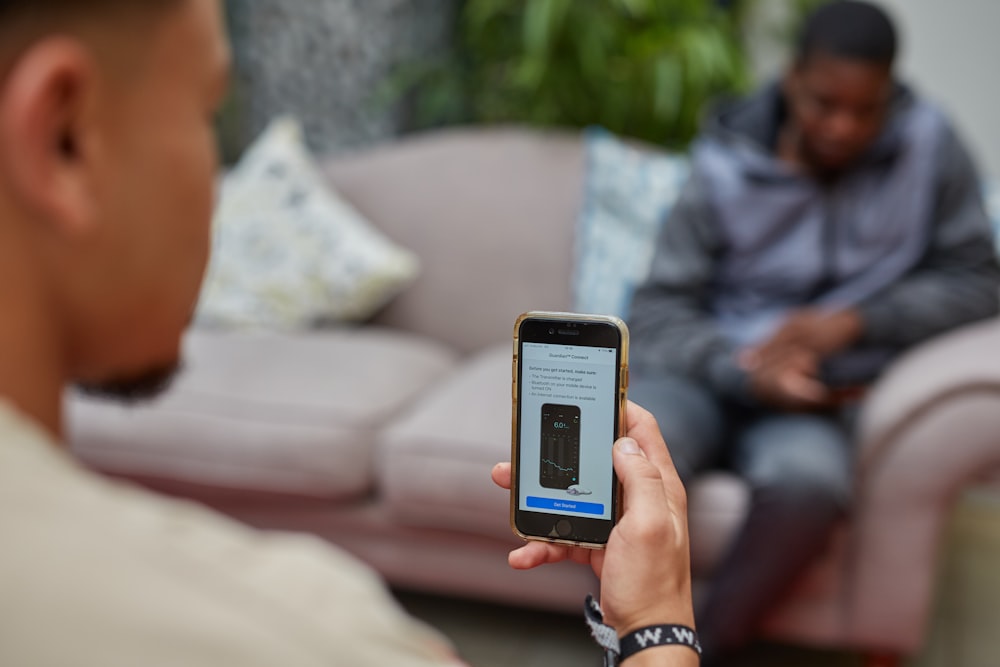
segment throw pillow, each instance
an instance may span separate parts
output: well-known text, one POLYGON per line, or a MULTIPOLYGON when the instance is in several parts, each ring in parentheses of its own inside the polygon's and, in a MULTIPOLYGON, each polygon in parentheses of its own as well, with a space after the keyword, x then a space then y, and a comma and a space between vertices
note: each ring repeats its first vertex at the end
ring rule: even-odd
POLYGON ((201 325, 288 329, 308 326, 320 321, 361 321, 370 317, 417 276, 418 260, 412 253, 393 244, 337 195, 314 163, 302 139, 300 125, 289 117, 275 120, 247 152, 235 169, 224 177, 213 225, 213 252, 195 319, 201 325))
POLYGON ((685 157, 624 141, 602 128, 589 128, 585 134, 586 172, 584 202, 577 224, 577 239, 574 273, 574 308, 579 312, 609 314, 626 317, 634 288, 648 276, 658 232, 688 175, 688 163, 685 157))

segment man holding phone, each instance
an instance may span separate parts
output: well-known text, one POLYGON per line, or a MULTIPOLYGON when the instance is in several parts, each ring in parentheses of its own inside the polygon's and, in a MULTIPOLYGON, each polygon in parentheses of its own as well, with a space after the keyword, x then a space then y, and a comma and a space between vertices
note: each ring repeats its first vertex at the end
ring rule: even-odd
MULTIPOLYGON (((223 98, 229 60, 219 0, 0 0, 0 268, 4 278, 0 296, 0 397, 0 664, 34 667, 131 665, 414 666, 459 664, 445 640, 403 613, 367 568, 315 538, 258 534, 201 508, 107 481, 82 467, 64 450, 62 392, 72 382, 133 399, 163 386, 178 363, 181 335, 191 316, 206 261, 216 164, 211 116, 223 98)), ((615 445, 614 464, 624 488, 625 514, 602 552, 532 542, 511 554, 511 565, 523 569, 565 559, 589 562, 602 577, 602 601, 607 619, 621 633, 651 624, 692 624, 684 492, 651 416, 635 406, 627 413, 630 437, 615 445)), ((676 644, 639 652, 626 664, 696 665, 696 653, 676 644)), ((505 463, 494 470, 494 481, 509 488, 511 471, 505 463)))
MULTIPOLYGON (((672 624, 694 627, 691 599, 690 561, 686 511, 686 496, 656 422, 650 413, 632 402, 627 409, 628 436, 615 443, 613 451, 615 471, 622 485, 625 508, 622 517, 613 529, 605 549, 575 547, 550 542, 530 541, 510 554, 509 562, 515 569, 527 569, 565 560, 589 564, 601 580, 601 599, 606 621, 620 635, 651 625, 672 624)), ((698 655, 687 647, 675 644, 638 652, 623 665, 698 665, 698 655)), ((511 485, 510 463, 501 463, 494 468, 493 479, 499 486, 509 489, 511 485)))
POLYGON ((972 161, 944 115, 893 78, 896 32, 885 12, 868 3, 846 0, 823 5, 806 20, 795 57, 782 80, 716 113, 692 151, 692 176, 661 232, 649 279, 636 293, 629 322, 633 337, 632 397, 650 408, 663 428, 685 482, 710 467, 727 467, 746 479, 751 489, 750 511, 713 580, 714 586, 698 615, 708 661, 745 645, 762 619, 824 546, 834 523, 849 509, 852 487, 852 419, 865 387, 906 347, 957 326, 996 314, 999 274, 991 232, 972 161))

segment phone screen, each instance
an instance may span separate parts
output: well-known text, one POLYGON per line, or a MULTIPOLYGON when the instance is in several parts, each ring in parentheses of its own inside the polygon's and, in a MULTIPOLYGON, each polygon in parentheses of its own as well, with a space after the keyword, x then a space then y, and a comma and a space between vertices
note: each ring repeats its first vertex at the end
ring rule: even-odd
POLYGON ((620 427, 622 347, 620 330, 616 324, 600 321, 526 320, 521 325, 518 338, 516 441, 516 499, 515 528, 524 535, 603 545, 617 516, 617 483, 614 475, 611 452, 620 427))
POLYGON ((573 405, 563 405, 546 403, 542 407, 541 412, 540 471, 539 477, 541 486, 552 489, 568 489, 579 482, 579 468, 580 408, 573 405))

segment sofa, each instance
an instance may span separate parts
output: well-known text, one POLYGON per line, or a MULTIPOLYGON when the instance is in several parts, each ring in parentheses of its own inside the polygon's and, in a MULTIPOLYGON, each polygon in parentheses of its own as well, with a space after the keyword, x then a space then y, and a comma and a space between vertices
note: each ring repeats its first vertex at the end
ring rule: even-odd
MULTIPOLYGON (((169 392, 152 403, 130 407, 72 393, 66 396, 70 444, 83 461, 102 472, 200 502, 259 528, 314 533, 355 554, 397 587, 578 614, 585 594, 599 587, 590 569, 569 562, 524 573, 508 569, 505 554, 519 542, 510 532, 508 495, 489 481, 490 468, 510 455, 511 330, 517 314, 530 309, 571 309, 576 226, 587 166, 581 134, 508 128, 442 130, 331 158, 322 165, 331 185, 383 233, 421 258, 417 279, 369 321, 290 331, 191 329, 184 339, 186 366, 169 392)), ((856 509, 838 528, 825 554, 797 583, 790 597, 764 622, 763 635, 782 641, 900 657, 920 651, 934 597, 935 572, 944 528, 961 493, 977 485, 1000 487, 1000 323, 991 321, 965 327, 915 348, 897 362, 872 391, 861 420, 858 448, 856 509)), ((689 491, 694 576, 699 586, 710 584, 713 569, 745 510, 748 492, 740 481, 722 472, 700 478, 689 491)))

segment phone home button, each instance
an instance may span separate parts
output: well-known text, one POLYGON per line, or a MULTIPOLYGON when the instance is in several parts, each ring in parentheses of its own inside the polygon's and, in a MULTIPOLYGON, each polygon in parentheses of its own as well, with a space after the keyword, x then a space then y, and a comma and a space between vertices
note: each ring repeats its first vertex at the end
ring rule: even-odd
POLYGON ((570 536, 572 533, 572 525, 570 521, 565 519, 560 519, 555 525, 555 531, 559 536, 564 538, 570 536))

